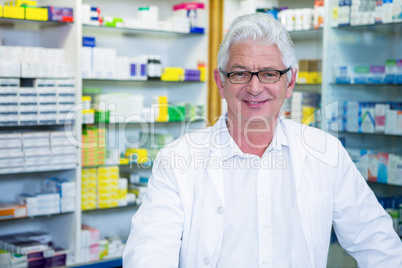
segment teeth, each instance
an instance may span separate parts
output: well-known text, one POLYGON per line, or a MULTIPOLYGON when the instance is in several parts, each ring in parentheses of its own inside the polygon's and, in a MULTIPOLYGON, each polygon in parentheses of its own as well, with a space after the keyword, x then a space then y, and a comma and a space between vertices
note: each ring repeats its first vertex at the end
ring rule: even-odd
POLYGON ((251 104, 258 104, 260 102, 252 102, 250 101, 251 104))

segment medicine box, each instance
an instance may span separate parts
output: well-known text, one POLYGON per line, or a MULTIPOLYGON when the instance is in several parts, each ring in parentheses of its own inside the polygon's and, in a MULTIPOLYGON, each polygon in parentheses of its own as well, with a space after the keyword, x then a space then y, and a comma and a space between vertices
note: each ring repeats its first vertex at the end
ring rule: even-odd
POLYGON ((48 12, 47 8, 29 7, 25 7, 25 19, 30 20, 47 21, 48 19, 48 12))
POLYGON ((368 79, 370 74, 370 67, 368 66, 357 66, 355 67, 354 68, 353 79, 353 83, 358 84, 364 84, 368 83, 368 79))
POLYGON ((27 215, 27 210, 26 206, 17 204, 15 203, 1 203, 0 206, 0 220, 12 218, 19 218, 26 217, 27 215))
POLYGON ((73 9, 71 8, 65 7, 47 6, 48 16, 48 20, 51 21, 71 22, 75 21, 74 20, 73 9))
POLYGON ((383 65, 378 65, 374 66, 370 66, 370 74, 368 78, 368 83, 373 84, 379 84, 384 83, 385 79, 385 73, 386 67, 383 65))
POLYGON ((3 14, 4 18, 22 19, 26 18, 25 17, 25 10, 23 7, 6 5, 3 8, 3 14))

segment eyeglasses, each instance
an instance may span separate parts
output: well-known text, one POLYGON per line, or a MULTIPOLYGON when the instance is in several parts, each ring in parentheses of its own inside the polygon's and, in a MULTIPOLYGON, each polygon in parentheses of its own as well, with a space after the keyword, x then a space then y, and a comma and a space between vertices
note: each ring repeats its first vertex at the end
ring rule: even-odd
POLYGON ((228 73, 219 68, 219 71, 224 75, 228 77, 232 83, 239 84, 246 83, 250 82, 253 76, 256 74, 260 82, 265 83, 274 83, 278 81, 282 75, 287 73, 291 68, 292 67, 290 67, 286 69, 281 71, 282 70, 263 70, 256 72, 244 71, 240 71, 230 72, 228 73))

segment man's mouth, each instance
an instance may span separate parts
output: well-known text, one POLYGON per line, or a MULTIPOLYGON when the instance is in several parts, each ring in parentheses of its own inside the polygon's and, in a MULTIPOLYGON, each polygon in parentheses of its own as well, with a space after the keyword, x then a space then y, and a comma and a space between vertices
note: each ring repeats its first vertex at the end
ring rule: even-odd
POLYGON ((246 102, 252 104, 257 104, 266 102, 268 100, 260 101, 251 101, 243 100, 246 102))
POLYGON ((258 101, 253 101, 243 100, 246 104, 248 106, 252 108, 259 108, 263 106, 268 100, 258 101))

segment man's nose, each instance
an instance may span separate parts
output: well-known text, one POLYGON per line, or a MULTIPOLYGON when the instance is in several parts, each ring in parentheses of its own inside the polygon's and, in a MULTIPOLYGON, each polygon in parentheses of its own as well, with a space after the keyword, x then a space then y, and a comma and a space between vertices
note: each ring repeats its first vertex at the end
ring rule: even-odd
POLYGON ((260 94, 263 90, 263 85, 260 81, 257 75, 253 75, 251 79, 248 83, 247 88, 247 92, 251 94, 252 95, 256 95, 260 94))

